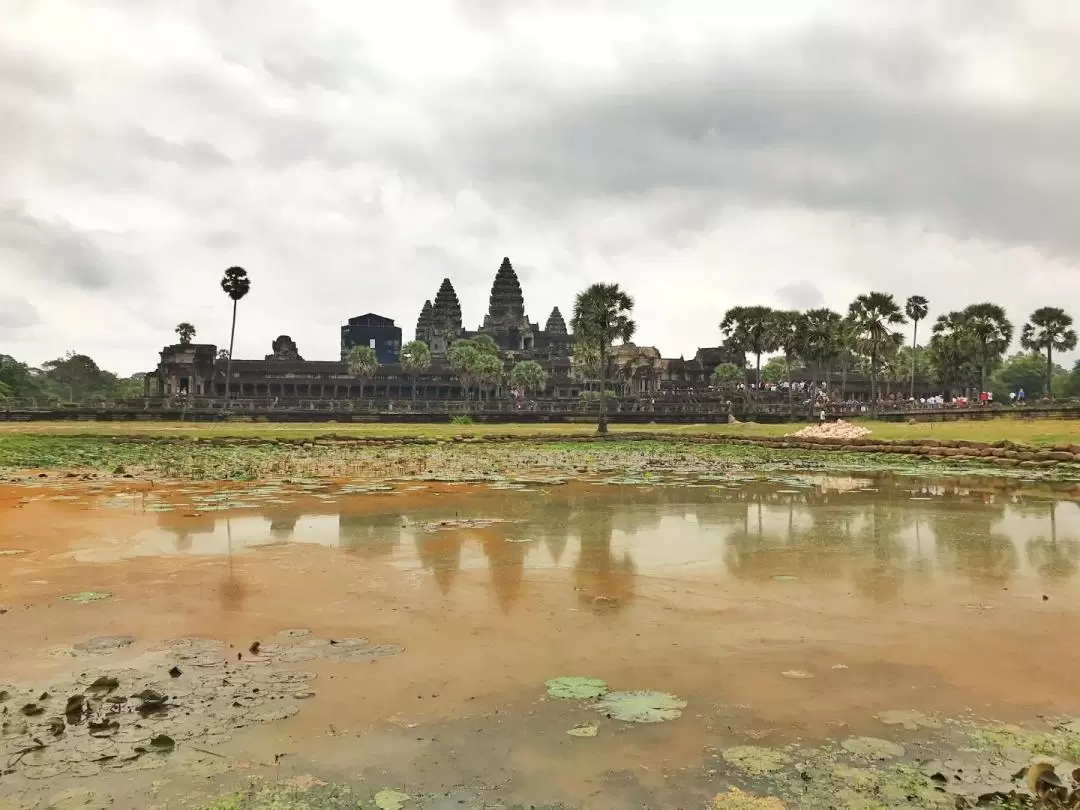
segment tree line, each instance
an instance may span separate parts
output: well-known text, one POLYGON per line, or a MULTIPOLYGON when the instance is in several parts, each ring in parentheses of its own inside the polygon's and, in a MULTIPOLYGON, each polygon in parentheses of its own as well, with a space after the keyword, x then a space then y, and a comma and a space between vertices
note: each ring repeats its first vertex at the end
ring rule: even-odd
MULTIPOLYGON (((918 342, 919 325, 929 317, 929 302, 924 296, 912 295, 901 305, 891 293, 869 292, 854 299, 844 314, 824 307, 803 311, 774 309, 763 306, 740 306, 728 309, 719 325, 728 350, 754 360, 753 379, 748 365, 715 368, 712 379, 718 384, 728 384, 741 376, 748 397, 755 395, 752 383, 762 381, 762 356, 778 352, 789 383, 791 371, 801 368, 810 372, 812 385, 820 374, 829 379, 836 372, 860 371, 869 377, 872 401, 881 399, 881 383, 907 382, 909 396, 914 396, 916 378, 940 388, 943 394, 991 390, 991 375, 1001 369, 1016 332, 1003 307, 988 301, 938 315, 931 328, 929 342, 922 348, 918 342), (910 346, 901 328, 911 322, 910 346)), ((1077 348, 1077 337, 1072 316, 1060 308, 1046 306, 1034 311, 1020 331, 1020 346, 1028 352, 1042 358, 1042 379, 1027 394, 1053 396, 1055 372, 1065 372, 1054 364, 1054 354, 1077 348)), ((1029 355, 1021 354, 1009 359, 1010 365, 1024 364, 1023 377, 1031 381, 1029 355)), ((1067 384, 1063 393, 1075 394, 1067 384)))

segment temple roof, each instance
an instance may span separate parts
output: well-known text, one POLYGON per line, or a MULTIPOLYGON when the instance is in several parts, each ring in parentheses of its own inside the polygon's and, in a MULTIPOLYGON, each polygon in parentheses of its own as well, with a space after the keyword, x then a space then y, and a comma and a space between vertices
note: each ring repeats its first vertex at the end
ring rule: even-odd
POLYGON ((553 309, 547 320, 545 331, 551 334, 564 335, 568 335, 567 325, 557 305, 553 309))

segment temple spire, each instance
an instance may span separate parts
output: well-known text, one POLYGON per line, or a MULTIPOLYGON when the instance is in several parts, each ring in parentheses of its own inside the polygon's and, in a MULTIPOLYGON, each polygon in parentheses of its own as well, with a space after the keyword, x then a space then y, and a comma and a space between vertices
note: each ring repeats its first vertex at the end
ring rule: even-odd
POLYGON ((430 299, 425 301, 418 319, 416 327, 416 335, 415 339, 426 343, 430 346, 432 336, 434 320, 432 303, 430 299))
POLYGON ((559 335, 567 335, 568 331, 565 321, 557 305, 553 309, 546 322, 545 331, 550 334, 559 335))

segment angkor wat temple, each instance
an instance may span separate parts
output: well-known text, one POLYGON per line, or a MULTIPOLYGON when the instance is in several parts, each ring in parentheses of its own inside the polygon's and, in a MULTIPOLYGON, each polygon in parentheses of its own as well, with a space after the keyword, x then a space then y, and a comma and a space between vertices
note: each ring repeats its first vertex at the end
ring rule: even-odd
MULTIPOLYGON (((464 329, 460 302, 450 279, 444 279, 433 300, 424 301, 416 326, 416 339, 426 342, 432 353, 432 367, 415 377, 405 372, 398 361, 401 347, 401 329, 389 318, 372 313, 352 318, 341 328, 341 359, 332 360, 303 360, 293 339, 283 334, 272 342, 272 352, 260 360, 233 359, 231 391, 233 397, 256 397, 342 399, 350 398, 399 399, 416 397, 424 399, 463 399, 464 389, 448 362, 448 350, 455 340, 488 334, 498 346, 507 371, 519 360, 537 360, 549 373, 547 398, 577 398, 589 385, 573 373, 572 359, 574 339, 558 306, 552 309, 542 330, 527 317, 521 285, 509 258, 504 258, 495 275, 484 320, 475 331, 464 329), (352 375, 344 358, 353 345, 367 345, 376 350, 380 365, 373 379, 361 380, 352 375)), ((626 396, 653 395, 660 390, 693 390, 707 387, 712 370, 721 362, 744 363, 721 347, 699 348, 692 360, 662 358, 658 349, 627 344, 613 349, 610 387, 626 396)), ((183 394, 212 397, 225 395, 226 363, 213 344, 172 344, 161 350, 158 367, 147 374, 147 395, 168 396, 183 394)))

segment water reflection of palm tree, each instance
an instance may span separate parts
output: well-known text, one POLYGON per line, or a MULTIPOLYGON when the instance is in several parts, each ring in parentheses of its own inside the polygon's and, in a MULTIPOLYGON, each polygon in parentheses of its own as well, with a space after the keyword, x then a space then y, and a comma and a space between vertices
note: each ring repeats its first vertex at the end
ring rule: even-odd
POLYGON ((231 533, 231 521, 226 518, 227 540, 227 573, 219 589, 219 598, 222 608, 229 612, 235 612, 241 610, 246 596, 247 590, 240 578, 236 575, 234 567, 232 534, 231 533))
POLYGON ((297 513, 280 514, 272 515, 270 519, 270 532, 274 540, 281 542, 287 542, 293 535, 298 518, 297 513))
POLYGON ((634 595, 635 567, 629 551, 625 551, 620 555, 613 554, 611 548, 613 529, 613 521, 616 504, 597 498, 585 498, 574 515, 580 542, 579 556, 575 566, 574 585, 581 602, 588 605, 597 613, 620 609, 632 600, 634 595))
POLYGON ((1058 501, 1052 501, 1045 505, 1047 520, 1048 535, 1036 536, 1026 540, 1026 552, 1030 562, 1046 580, 1061 582, 1069 579, 1076 573, 1080 559, 1080 543, 1073 539, 1063 539, 1058 537, 1057 514, 1058 501))
POLYGON ((909 555, 907 548, 899 540, 899 535, 911 519, 911 511, 879 498, 873 502, 860 542, 868 553, 862 558, 866 561, 855 574, 855 587, 857 592, 878 602, 887 602, 895 600, 909 571, 906 561, 909 555))
MULTIPOLYGON (((932 513, 931 522, 937 543, 939 564, 965 576, 973 582, 997 585, 1005 585, 1018 568, 1018 554, 1010 537, 994 529, 994 524, 1003 519, 1005 512, 1004 499, 992 499, 981 504, 961 502, 950 509, 937 509, 932 513)), ((965 497, 955 492, 946 494, 945 502, 948 506, 950 497, 965 497)))

